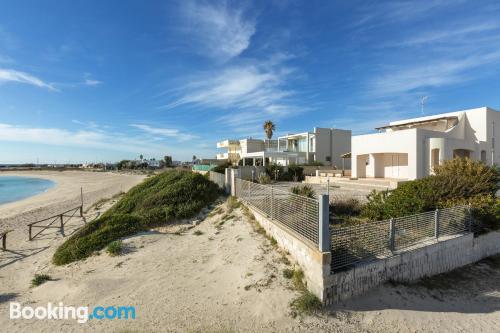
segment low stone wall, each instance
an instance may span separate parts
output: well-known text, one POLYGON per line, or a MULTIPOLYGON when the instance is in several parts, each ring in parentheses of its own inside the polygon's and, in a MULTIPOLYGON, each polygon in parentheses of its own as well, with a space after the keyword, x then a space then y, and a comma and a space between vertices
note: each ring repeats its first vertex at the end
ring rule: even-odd
POLYGON ((247 206, 254 215, 259 224, 265 229, 267 234, 275 239, 280 247, 289 252, 303 270, 307 284, 308 290, 315 294, 318 298, 324 302, 326 301, 326 292, 324 283, 330 275, 330 270, 331 256, 330 252, 322 252, 303 241, 298 237, 294 236, 292 232, 272 222, 264 215, 250 206, 247 206))
POLYGON ((325 304, 332 304, 361 294, 389 280, 404 282, 414 281, 420 278, 446 272, 475 262, 487 257, 500 253, 500 232, 492 232, 475 238, 472 234, 466 234, 413 249, 385 259, 381 259, 364 265, 357 266, 351 270, 332 274, 325 281, 326 294, 325 299, 325 304))

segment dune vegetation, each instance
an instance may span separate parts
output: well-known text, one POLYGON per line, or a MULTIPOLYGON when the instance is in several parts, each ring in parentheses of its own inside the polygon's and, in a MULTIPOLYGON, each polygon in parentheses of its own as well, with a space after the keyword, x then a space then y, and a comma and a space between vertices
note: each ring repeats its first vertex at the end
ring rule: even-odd
POLYGON ((133 188, 126 194, 111 208, 98 219, 91 222, 77 232, 58 248, 53 257, 54 264, 61 265, 86 258, 94 253, 103 249, 112 242, 159 225, 165 224, 173 221, 192 217, 199 213, 202 209, 217 199, 221 193, 217 185, 200 174, 181 171, 169 171, 150 178, 133 188))

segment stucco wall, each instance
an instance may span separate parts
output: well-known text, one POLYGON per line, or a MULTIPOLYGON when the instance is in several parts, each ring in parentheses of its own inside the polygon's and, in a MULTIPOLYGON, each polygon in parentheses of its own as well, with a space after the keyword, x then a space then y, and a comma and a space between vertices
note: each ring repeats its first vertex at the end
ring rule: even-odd
POLYGON ((330 267, 331 257, 329 252, 322 253, 297 237, 294 236, 293 233, 270 221, 258 211, 249 206, 248 207, 254 215, 259 224, 265 229, 267 234, 272 237, 277 241, 278 246, 289 252, 304 272, 308 290, 315 294, 322 301, 326 300, 326 296, 325 292, 324 283, 330 274, 330 267))
POLYGON ((494 232, 475 238, 470 234, 460 236, 425 246, 388 258, 358 266, 348 271, 333 274, 325 281, 327 305, 340 301, 359 295, 389 280, 408 282, 424 277, 446 272, 454 269, 480 260, 486 257, 500 253, 500 233, 494 232))

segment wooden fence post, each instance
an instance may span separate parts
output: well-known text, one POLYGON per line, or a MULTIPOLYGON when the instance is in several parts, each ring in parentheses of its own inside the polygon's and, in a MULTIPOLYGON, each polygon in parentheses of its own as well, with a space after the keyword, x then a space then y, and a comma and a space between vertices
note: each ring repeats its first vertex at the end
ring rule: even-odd
POLYGON ((6 241, 7 233, 4 233, 2 239, 2 249, 5 250, 6 250, 6 241))
POLYGON ((29 225, 29 241, 32 241, 32 225, 29 225))
POLYGON ((64 235, 64 225, 63 218, 63 214, 61 214, 60 217, 60 230, 62 235, 64 235))

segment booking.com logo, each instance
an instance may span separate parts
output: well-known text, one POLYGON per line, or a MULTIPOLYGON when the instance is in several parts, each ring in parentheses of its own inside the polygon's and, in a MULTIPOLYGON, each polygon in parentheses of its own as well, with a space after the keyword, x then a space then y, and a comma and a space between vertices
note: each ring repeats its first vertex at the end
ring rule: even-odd
POLYGON ((86 306, 81 306, 77 307, 71 306, 66 306, 61 302, 56 306, 49 302, 46 307, 44 306, 39 306, 34 308, 29 306, 21 306, 21 304, 16 302, 10 302, 10 319, 27 319, 50 320, 65 320, 72 319, 77 320, 78 323, 85 323, 89 320, 95 319, 98 320, 127 320, 136 318, 136 311, 134 306, 96 306, 91 310, 86 306))

